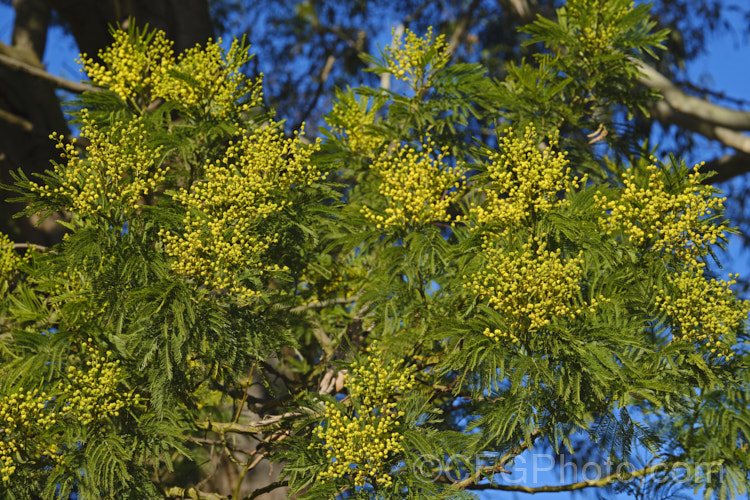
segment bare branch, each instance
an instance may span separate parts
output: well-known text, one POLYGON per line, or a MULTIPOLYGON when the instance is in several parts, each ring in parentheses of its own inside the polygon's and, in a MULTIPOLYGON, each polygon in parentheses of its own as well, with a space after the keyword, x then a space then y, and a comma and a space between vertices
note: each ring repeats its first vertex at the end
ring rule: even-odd
POLYGON ((11 125, 18 127, 26 132, 32 132, 34 129, 34 125, 29 121, 24 118, 10 112, 0 109, 0 120, 1 120, 11 125))
POLYGON ((251 500, 259 496, 272 491, 279 488, 288 487, 288 481, 279 481, 270 484, 264 487, 259 488, 254 491, 248 496, 243 500, 251 500))
POLYGON ((661 100, 656 102, 652 108, 652 112, 655 118, 666 124, 673 124, 690 131, 696 132, 712 140, 716 140, 729 147, 731 147, 745 153, 750 154, 750 136, 738 131, 723 127, 682 112, 675 110, 666 100, 661 100))
POLYGON ((714 184, 726 181, 736 176, 744 174, 750 171, 750 154, 744 153, 736 153, 723 156, 708 162, 700 169, 703 172, 715 171, 717 174, 705 180, 706 183, 714 184))
POLYGON ((474 490, 489 490, 512 491, 532 494, 546 492, 574 491, 594 487, 603 487, 620 480, 629 479, 646 476, 667 469, 667 464, 659 464, 654 466, 626 473, 615 473, 596 480, 586 480, 575 483, 565 485, 533 487, 517 485, 508 485, 492 483, 485 485, 474 485, 467 488, 474 490))
POLYGON ((294 307, 295 308, 290 309, 290 312, 295 313, 300 312, 311 309, 325 308, 333 305, 340 304, 346 304, 354 302, 358 299, 359 295, 357 295, 350 297, 339 297, 323 301, 313 302, 294 307))
POLYGON ((329 54, 318 76, 318 84, 308 106, 302 114, 300 120, 293 128, 293 130, 299 129, 306 120, 307 120, 314 109, 322 93, 331 71, 336 61, 336 57, 331 54, 329 54))
POLYGON ((664 98, 664 100, 674 112, 681 113, 688 116, 693 120, 700 120, 705 123, 729 129, 740 130, 750 130, 750 112, 739 111, 730 109, 687 94, 676 86, 666 77, 653 68, 641 61, 635 59, 631 59, 636 65, 641 73, 639 82, 649 88, 658 90, 664 98))
POLYGON ((199 421, 195 423, 198 429, 216 432, 222 434, 226 433, 249 434, 257 434, 268 430, 276 426, 283 420, 301 416, 305 413, 297 412, 290 412, 279 415, 268 416, 260 421, 246 424, 234 423, 220 423, 208 421, 199 421))
POLYGON ((87 91, 100 91, 103 89, 90 85, 76 82, 53 75, 38 67, 33 66, 3 54, 0 54, 0 64, 15 70, 20 71, 48 82, 58 88, 68 90, 72 92, 79 93, 87 91))
POLYGON ((542 431, 537 429, 530 434, 529 439, 524 441, 506 453, 493 465, 479 468, 474 475, 462 481, 455 482, 454 485, 460 488, 470 489, 481 488, 478 484, 486 474, 491 476, 497 473, 511 473, 504 467, 508 462, 531 447, 536 439, 542 435, 542 431))
POLYGON ((478 0, 473 0, 466 11, 459 16, 456 26, 450 38, 448 49, 449 53, 453 54, 461 42, 465 37, 471 22, 474 18, 475 12, 481 2, 478 0))
POLYGON ((48 247, 42 245, 30 243, 13 243, 12 248, 17 249, 34 249, 38 251, 47 251, 48 247))

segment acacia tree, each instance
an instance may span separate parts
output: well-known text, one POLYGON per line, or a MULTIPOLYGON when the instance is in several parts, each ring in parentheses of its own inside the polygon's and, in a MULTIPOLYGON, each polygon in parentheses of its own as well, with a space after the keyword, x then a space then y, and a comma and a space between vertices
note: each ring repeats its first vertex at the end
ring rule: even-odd
POLYGON ((177 54, 163 32, 113 31, 114 43, 97 57, 81 56, 95 90, 82 93, 74 108, 83 141, 52 135, 61 157, 43 176, 16 171, 13 189, 29 214, 67 213, 65 239, 50 248, 17 244, 3 236, 0 321, 4 378, 0 383, 0 487, 7 498, 157 498, 254 498, 273 491, 309 498, 464 498, 476 490, 532 492, 608 488, 646 498, 681 485, 703 487, 706 496, 730 497, 747 492, 750 424, 746 319, 750 307, 730 290, 737 276, 715 277, 709 265, 730 229, 722 214, 725 198, 703 182, 706 175, 673 157, 659 161, 647 147, 600 133, 602 120, 621 109, 646 110, 656 95, 638 85, 644 53, 654 58, 666 33, 654 30, 646 7, 618 1, 573 0, 549 19, 540 18, 525 28, 530 42, 546 47, 534 59, 509 66, 505 80, 489 79, 481 64, 452 64, 446 37, 406 31, 380 53, 364 59, 373 72, 392 76, 392 87, 339 90, 320 140, 306 140, 304 128, 289 131, 263 103, 262 80, 242 73, 250 58, 244 42, 209 42, 177 54), (518 469, 527 449, 609 467, 604 475, 548 488, 511 484, 497 480, 518 469), (261 487, 246 478, 267 461, 279 462, 279 479, 261 487), (216 453, 234 473, 231 485, 212 482, 216 453), (632 457, 635 447, 649 456, 641 465, 632 457))

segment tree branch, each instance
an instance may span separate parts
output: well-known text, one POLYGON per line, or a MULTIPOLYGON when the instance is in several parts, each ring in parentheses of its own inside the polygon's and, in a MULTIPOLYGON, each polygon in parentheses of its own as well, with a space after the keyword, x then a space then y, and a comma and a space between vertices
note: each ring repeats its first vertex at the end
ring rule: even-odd
POLYGON ((734 110, 708 102, 685 93, 655 69, 636 59, 630 59, 642 73, 638 80, 642 85, 659 91, 663 97, 651 107, 652 114, 659 121, 665 124, 672 124, 697 133, 709 139, 719 141, 724 145, 736 149, 738 153, 724 156, 708 163, 701 170, 705 172, 715 170, 717 175, 706 180, 709 183, 719 183, 750 171, 750 136, 741 131, 750 129, 750 112, 734 110))
POLYGON ((716 140, 729 147, 731 147, 745 153, 750 154, 750 136, 746 135, 739 131, 716 125, 710 122, 676 110, 664 100, 659 100, 652 107, 652 112, 655 118, 661 122, 667 124, 674 124, 684 129, 696 132, 712 140, 716 140))
POLYGON ((0 120, 17 127, 26 132, 33 132, 34 128, 33 123, 29 121, 24 118, 10 112, 0 109, 0 120))
POLYGON ((298 123, 293 127, 293 131, 299 129, 306 120, 307 120, 314 109, 322 93, 331 71, 336 61, 336 57, 332 54, 328 54, 325 62, 318 76, 318 84, 314 94, 308 106, 302 114, 298 123))
POLYGON ((260 421, 246 424, 234 423, 220 423, 208 421, 197 421, 196 425, 198 429, 216 432, 220 434, 228 433, 249 434, 254 435, 268 430, 279 424, 282 420, 302 416, 304 413, 296 412, 290 412, 279 415, 268 416, 260 421))
POLYGON ((536 439, 542 435, 542 431, 537 429, 530 433, 529 439, 524 441, 506 453, 493 465, 479 468, 474 475, 462 481, 455 482, 454 486, 465 489, 474 489, 479 486, 478 484, 483 475, 490 474, 491 476, 497 473, 510 473, 506 470, 505 466, 509 461, 531 447, 536 439))
POLYGON ((546 492, 574 491, 594 487, 603 487, 613 482, 640 477, 652 474, 667 468, 667 464, 659 464, 654 466, 626 473, 615 473, 600 479, 593 480, 586 480, 575 483, 565 485, 533 487, 517 485, 504 485, 491 483, 486 485, 474 485, 467 488, 473 490, 492 490, 522 492, 532 494, 546 492))
POLYGON ((687 94, 676 86, 666 77, 640 60, 631 59, 636 65, 641 73, 638 81, 643 85, 649 88, 658 90, 664 98, 664 100, 674 112, 681 113, 688 116, 694 120, 700 120, 705 123, 729 129, 740 130, 750 130, 750 112, 739 111, 730 109, 687 94))
POLYGON ((33 66, 8 56, 4 54, 0 54, 0 64, 15 70, 20 71, 50 83, 56 87, 78 93, 89 91, 95 92, 103 89, 87 84, 79 83, 53 75, 38 67, 33 66))
POLYGON ((705 180, 706 183, 713 184, 724 182, 736 176, 750 172, 750 154, 740 152, 738 153, 726 155, 708 162, 699 170, 703 172, 715 171, 717 174, 705 180))
POLYGON ((203 492, 194 488, 181 488, 176 486, 165 490, 165 497, 176 497, 197 500, 228 500, 232 497, 230 497, 215 493, 209 493, 203 492))
POLYGON ((464 39, 469 28, 471 22, 474 18, 474 13, 480 4, 480 0, 473 0, 465 12, 460 15, 455 28, 450 38, 448 49, 449 53, 453 54, 462 40, 464 39))
POLYGON ((313 302, 294 307, 289 311, 293 313, 301 312, 306 310, 330 307, 330 306, 340 304, 346 304, 354 302, 359 298, 359 294, 351 297, 339 297, 322 301, 313 302))
POLYGON ((11 248, 18 249, 34 249, 38 251, 47 251, 48 247, 42 245, 31 243, 13 243, 11 248))
POLYGON ((257 489, 247 496, 244 500, 251 500, 263 494, 268 493, 276 489, 289 486, 287 481, 278 481, 257 489))

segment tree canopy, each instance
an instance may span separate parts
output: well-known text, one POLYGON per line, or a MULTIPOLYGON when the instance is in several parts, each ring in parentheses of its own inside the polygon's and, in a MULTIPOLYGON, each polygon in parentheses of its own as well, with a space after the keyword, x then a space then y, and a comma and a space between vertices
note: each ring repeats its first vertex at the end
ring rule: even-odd
MULTIPOLYGON (((0 422, 0 489, 7 498, 255 498, 268 493, 301 498, 472 498, 478 490, 533 492, 597 489, 651 499, 695 487, 708 497, 731 498, 748 492, 750 450, 749 359, 746 321, 750 306, 733 292, 738 275, 717 274, 716 253, 734 230, 724 216, 726 198, 706 181, 711 174, 672 155, 660 156, 636 123, 673 101, 646 83, 670 36, 652 17, 649 6, 623 1, 572 0, 522 28, 523 48, 512 46, 500 72, 479 62, 456 60, 457 42, 437 28, 394 29, 391 42, 373 54, 356 53, 373 82, 337 89, 314 138, 306 122, 281 119, 263 92, 274 75, 254 74, 246 39, 210 40, 180 48, 162 29, 113 27, 110 46, 79 58, 89 80, 67 107, 79 138, 58 131, 48 136, 56 158, 44 173, 15 168, 6 187, 29 221, 56 217, 65 235, 55 244, 38 245, 0 235, 0 422), (502 481, 519 468, 527 450, 597 468, 599 476, 539 487, 502 481)), ((317 13, 311 4, 297 4, 299 17, 317 13)))

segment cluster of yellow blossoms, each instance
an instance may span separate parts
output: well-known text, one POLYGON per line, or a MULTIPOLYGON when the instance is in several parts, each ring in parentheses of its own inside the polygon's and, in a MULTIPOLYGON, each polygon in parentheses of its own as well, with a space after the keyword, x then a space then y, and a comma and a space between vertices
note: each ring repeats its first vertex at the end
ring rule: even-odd
POLYGON ((750 300, 737 302, 729 286, 735 284, 738 275, 730 276, 730 281, 707 279, 704 275, 704 266, 694 269, 686 269, 681 273, 668 278, 670 282, 678 291, 678 296, 670 296, 655 286, 657 307, 674 321, 673 330, 673 339, 702 344, 709 349, 711 354, 729 359, 735 354, 721 341, 731 333, 739 329, 750 312, 750 300))
POLYGON ((67 165, 55 165, 54 171, 60 178, 60 186, 53 188, 31 182, 31 190, 47 197, 63 196, 68 198, 72 210, 82 215, 99 213, 103 208, 116 203, 124 204, 126 208, 138 208, 138 201, 163 183, 169 169, 166 165, 157 164, 161 149, 148 140, 145 123, 140 116, 126 121, 117 121, 105 128, 100 128, 89 116, 88 111, 83 109, 81 135, 89 140, 90 144, 86 149, 86 157, 82 158, 74 144, 64 142, 62 135, 53 133, 50 138, 57 141, 57 148, 61 150, 60 156, 66 161, 67 165))
POLYGON ((176 234, 163 230, 159 233, 164 238, 166 252, 175 259, 172 266, 176 272, 190 276, 214 289, 225 289, 247 299, 255 297, 260 293, 241 284, 239 274, 252 268, 260 274, 281 270, 277 265, 266 262, 264 255, 272 245, 278 242, 278 234, 259 231, 259 227, 268 217, 289 207, 293 203, 285 199, 284 193, 290 190, 308 186, 324 177, 311 162, 310 157, 321 148, 319 141, 309 146, 302 143, 298 133, 287 139, 279 128, 269 126, 257 129, 229 146, 221 160, 205 164, 205 180, 180 191, 174 198, 187 208, 183 221, 184 233, 176 234))
POLYGON ((397 430, 401 424, 399 420, 404 414, 396 409, 395 396, 413 388, 415 383, 413 368, 403 368, 401 362, 392 361, 387 365, 377 356, 372 356, 362 363, 354 363, 345 381, 350 397, 356 403, 346 412, 327 402, 325 406, 325 427, 316 428, 316 434, 327 451, 327 457, 331 462, 327 470, 319 474, 322 481, 352 476, 356 486, 362 486, 367 483, 385 487, 392 485, 393 478, 388 472, 389 464, 403 449, 401 444, 403 437, 397 430))
POLYGON ((28 252, 25 257, 20 257, 13 247, 13 243, 7 235, 0 233, 0 283, 9 280, 14 276, 22 262, 30 257, 28 252))
MULTIPOLYGON (((574 318, 585 309, 593 310, 603 298, 592 299, 590 304, 584 303, 576 305, 575 301, 580 292, 580 283, 583 277, 583 262, 580 256, 566 259, 562 255, 560 249, 553 251, 548 250, 544 241, 536 239, 524 244, 519 252, 511 252, 497 247, 485 238, 482 248, 487 258, 486 271, 481 271, 471 276, 464 276, 464 287, 471 289, 482 300, 487 299, 490 306, 510 318, 509 329, 527 332, 538 330, 546 326, 555 318, 574 318)), ((518 343, 520 339, 511 331, 492 330, 488 328, 483 333, 495 341, 505 338, 518 343)))
MULTIPOLYGON (((121 377, 119 362, 110 360, 111 352, 101 355, 93 346, 85 349, 86 367, 82 369, 72 365, 67 370, 68 383, 57 383, 50 394, 39 389, 29 390, 19 389, 0 400, 0 475, 4 483, 10 480, 18 465, 17 456, 23 457, 23 462, 33 462, 44 458, 57 462, 63 458, 59 444, 61 429, 53 429, 57 424, 68 421, 82 425, 87 425, 117 416, 126 403, 116 389, 121 377)), ((139 399, 136 395, 135 402, 139 399)))
POLYGON ((621 30, 620 26, 624 17, 631 13, 634 7, 634 2, 626 4, 614 2, 610 0, 586 0, 569 2, 566 6, 568 17, 572 23, 585 25, 579 28, 578 41, 583 44, 583 52, 586 56, 603 53, 612 48, 616 36, 621 30))
POLYGON ((635 168, 624 177, 622 194, 610 197, 598 195, 594 199, 603 211, 599 223, 611 234, 621 231, 634 243, 650 251, 676 256, 684 266, 668 275, 668 282, 676 291, 671 295, 655 286, 657 307, 667 315, 673 328, 673 339, 704 345, 713 355, 729 358, 734 355, 722 341, 730 332, 739 328, 750 310, 747 302, 736 303, 729 288, 735 281, 708 279, 705 275, 705 263, 699 259, 708 253, 708 248, 724 236, 726 221, 716 225, 707 219, 722 211, 726 198, 714 196, 714 188, 702 184, 699 179, 698 165, 688 174, 685 186, 676 195, 670 192, 667 172, 652 164, 645 168, 645 179, 635 168))
POLYGON ((334 133, 346 138, 346 142, 351 151, 366 155, 375 150, 383 143, 382 137, 368 129, 375 121, 377 109, 373 104, 368 111, 369 99, 362 97, 358 100, 351 93, 340 93, 337 100, 334 104, 332 110, 326 118, 329 125, 334 133))
POLYGON ((125 101, 132 98, 153 86, 160 80, 169 77, 168 73, 173 64, 173 42, 167 40, 164 32, 160 31, 155 32, 150 40, 141 34, 136 33, 132 34, 123 30, 113 31, 114 42, 106 48, 100 51, 98 55, 102 62, 102 65, 83 53, 77 61, 81 64, 91 80, 99 86, 110 89, 117 94, 125 101))
POLYGON ((46 409, 50 397, 45 392, 41 392, 37 389, 24 391, 22 387, 11 395, 3 397, 0 401, 0 461, 2 466, 0 473, 3 482, 7 482, 16 470, 16 455, 26 456, 33 460, 46 456, 53 460, 58 459, 57 450, 49 440, 34 439, 42 432, 49 430, 56 422, 56 414, 46 409))
POLYGON ((204 50, 198 45, 180 54, 172 69, 189 76, 193 83, 177 77, 163 78, 155 83, 153 92, 156 97, 161 97, 168 101, 177 102, 189 107, 194 106, 204 106, 203 112, 224 119, 234 111, 245 111, 262 104, 262 75, 253 81, 248 81, 247 77, 240 71, 250 58, 247 49, 241 42, 235 39, 227 53, 221 48, 222 41, 220 37, 215 44, 209 40, 204 50))
POLYGON ((372 168, 381 180, 378 187, 379 193, 388 200, 384 215, 375 212, 368 207, 363 207, 362 212, 368 220, 374 223, 378 229, 385 228, 401 228, 433 222, 449 221, 448 207, 457 200, 460 195, 459 187, 465 177, 463 166, 448 167, 444 165, 445 154, 437 151, 434 141, 429 140, 418 149, 406 145, 393 152, 384 151, 373 163, 372 168))
POLYGON ((149 36, 142 33, 130 33, 121 30, 113 32, 114 42, 99 53, 101 64, 83 54, 79 61, 93 82, 116 93, 124 100, 140 98, 147 104, 158 98, 180 104, 186 109, 199 109, 201 114, 224 118, 233 113, 245 111, 262 103, 261 77, 251 82, 240 70, 250 59, 247 49, 241 42, 235 39, 227 52, 221 47, 222 39, 207 42, 205 49, 198 45, 184 52, 175 60, 173 52, 173 43, 166 39, 164 32, 158 31, 149 36))
POLYGON ((681 193, 671 195, 665 182, 665 174, 655 165, 647 166, 648 177, 644 185, 638 182, 638 174, 635 170, 627 174, 623 182, 623 190, 618 199, 597 195, 595 199, 604 212, 600 222, 610 234, 619 230, 624 231, 632 241, 639 245, 648 246, 654 251, 675 254, 687 264, 694 267, 698 266, 697 257, 706 254, 708 246, 714 244, 722 238, 727 225, 723 223, 718 225, 706 224, 702 221, 715 212, 721 211, 726 197, 713 197, 713 187, 701 184, 699 178, 698 165, 688 176, 688 181, 681 193))
POLYGON ((403 42, 393 29, 393 43, 385 48, 385 54, 389 71, 399 80, 406 81, 416 92, 423 87, 427 75, 445 66, 450 60, 450 53, 448 45, 445 40, 445 35, 440 35, 433 40, 432 27, 429 27, 424 37, 419 37, 409 29, 405 30, 405 38, 403 42))
POLYGON ((96 349, 90 345, 86 347, 85 359, 85 370, 72 365, 67 368, 67 375, 70 382, 66 385, 62 389, 67 396, 64 409, 64 414, 75 414, 79 422, 83 425, 88 425, 96 420, 119 416, 119 411, 127 404, 118 394, 117 387, 121 377, 121 372, 119 360, 109 360, 113 353, 109 350, 103 355, 96 349))
POLYGON ((491 181, 479 190, 488 198, 486 204, 473 208, 473 215, 478 224, 506 228, 513 227, 530 215, 549 210, 565 202, 559 198, 560 193, 569 187, 578 188, 586 180, 571 176, 565 152, 558 151, 558 134, 551 137, 547 146, 541 151, 539 147, 540 140, 535 128, 532 124, 526 128, 522 137, 516 136, 512 130, 499 139, 498 151, 490 155, 487 170, 491 181))

